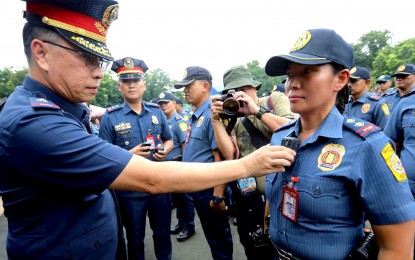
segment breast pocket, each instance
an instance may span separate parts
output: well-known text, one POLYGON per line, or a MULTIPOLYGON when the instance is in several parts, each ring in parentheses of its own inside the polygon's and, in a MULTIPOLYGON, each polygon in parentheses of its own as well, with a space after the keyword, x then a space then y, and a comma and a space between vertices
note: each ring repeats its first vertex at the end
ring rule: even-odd
POLYGON ((133 148, 137 144, 137 139, 136 135, 133 134, 131 130, 124 130, 122 131, 118 131, 116 134, 116 145, 128 150, 133 148))
POLYGON ((326 177, 322 176, 301 176, 298 183, 296 183, 295 187, 299 195, 299 217, 306 221, 315 221, 319 222, 326 221, 331 221, 335 218, 346 218, 351 214, 351 210, 353 206, 353 202, 351 199, 351 192, 348 192, 347 186, 344 179, 331 176, 326 177))
POLYGON ((207 148, 206 147, 208 144, 210 148, 209 141, 209 139, 207 134, 206 131, 205 131, 201 129, 196 129, 194 130, 193 130, 190 139, 191 137, 192 144, 190 147, 191 150, 196 151, 200 151, 207 148))
POLYGON ((404 133, 406 143, 415 143, 415 110, 408 110, 410 111, 406 111, 402 119, 402 125, 404 133))

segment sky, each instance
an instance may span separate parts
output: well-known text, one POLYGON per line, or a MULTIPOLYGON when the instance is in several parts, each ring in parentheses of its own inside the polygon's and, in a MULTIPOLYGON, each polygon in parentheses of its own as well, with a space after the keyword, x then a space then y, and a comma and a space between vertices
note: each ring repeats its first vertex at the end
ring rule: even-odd
MULTIPOLYGON (((232 66, 245 65, 253 60, 258 61, 263 68, 270 57, 281 54, 287 54, 301 34, 308 29, 321 28, 333 29, 349 43, 356 43, 361 36, 373 30, 392 32, 392 44, 415 37, 414 18, 415 0, 401 0, 397 6, 394 1, 378 0, 350 0, 346 1, 322 0, 299 0, 295 1, 265 0, 250 1, 246 0, 140 0, 119 0, 120 7, 118 18, 108 30, 107 43, 115 59, 130 57, 141 59, 152 69, 161 68, 174 80, 182 80, 186 66, 203 66, 212 73, 214 86, 223 85, 222 80, 223 73, 232 66)), ((25 2, 14 0, 2 1, 3 20, 0 26, 1 37, 0 46, 0 68, 11 67, 18 69, 26 66, 21 33, 25 21, 22 17, 22 12, 25 8, 25 2)))

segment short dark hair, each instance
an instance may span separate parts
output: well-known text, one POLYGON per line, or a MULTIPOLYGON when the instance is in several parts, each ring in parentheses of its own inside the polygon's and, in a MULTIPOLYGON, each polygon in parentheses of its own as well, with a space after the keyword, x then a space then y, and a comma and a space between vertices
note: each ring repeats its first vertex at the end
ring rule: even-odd
POLYGON ((29 63, 32 55, 31 50, 31 42, 35 39, 47 40, 56 41, 60 41, 62 38, 58 33, 42 27, 40 26, 35 25, 31 23, 26 23, 23 29, 23 38, 24 50, 26 57, 26 58, 29 63))

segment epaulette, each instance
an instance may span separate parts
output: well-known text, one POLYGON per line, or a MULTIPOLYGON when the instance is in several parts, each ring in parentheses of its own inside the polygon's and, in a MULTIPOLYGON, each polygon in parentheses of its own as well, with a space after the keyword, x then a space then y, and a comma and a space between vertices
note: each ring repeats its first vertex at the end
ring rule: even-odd
POLYGON ((367 97, 372 100, 377 101, 379 101, 381 98, 382 97, 375 94, 371 94, 373 95, 368 95, 367 97))
POLYGON ((183 120, 183 118, 179 116, 176 116, 175 119, 177 121, 183 120))
POLYGON ((355 117, 345 117, 343 123, 344 126, 348 129, 352 131, 357 135, 364 139, 371 134, 377 132, 381 131, 381 128, 371 123, 355 117))
POLYGON ((32 108, 37 109, 41 109, 56 110, 60 110, 60 107, 54 103, 42 97, 29 97, 29 101, 32 108))
POLYGON ((146 105, 151 107, 155 107, 159 108, 160 106, 159 105, 155 103, 145 102, 146 105))
POLYGON ((114 111, 118 110, 122 108, 122 105, 120 104, 116 105, 110 107, 106 109, 107 113, 110 113, 114 111))
POLYGON ((275 132, 279 132, 281 130, 286 129, 291 127, 295 124, 296 120, 292 121, 290 121, 283 125, 277 129, 276 128, 275 132))

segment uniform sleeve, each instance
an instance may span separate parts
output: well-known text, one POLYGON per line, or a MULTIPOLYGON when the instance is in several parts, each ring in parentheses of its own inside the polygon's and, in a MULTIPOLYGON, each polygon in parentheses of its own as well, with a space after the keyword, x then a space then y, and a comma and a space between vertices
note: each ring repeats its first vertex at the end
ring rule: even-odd
POLYGON ((375 120, 374 124, 378 126, 382 129, 384 129, 390 116, 388 105, 386 104, 384 99, 381 99, 376 102, 375 119, 375 120))
POLYGON ((98 137, 83 130, 79 122, 68 117, 45 112, 38 112, 44 114, 22 118, 12 131, 10 138, 14 141, 10 151, 11 162, 16 168, 17 172, 21 173, 26 180, 63 190, 75 190, 100 193, 112 183, 124 169, 132 157, 132 154, 103 140, 98 137))
MULTIPOLYGON (((290 119, 293 119, 299 116, 295 115, 297 114, 292 113, 290 109, 290 105, 288 97, 282 93, 278 92, 272 92, 269 98, 271 98, 272 103, 274 107, 268 109, 273 109, 275 114, 275 115, 290 119)), ((268 107, 268 103, 267 101, 267 105, 268 107)))
POLYGON ((114 144, 116 143, 115 136, 113 130, 114 130, 112 125, 111 124, 110 117, 108 113, 105 113, 102 118, 101 121, 100 129, 99 133, 99 137, 107 141, 112 144, 114 144))
POLYGON ((214 133, 213 126, 211 121, 210 114, 209 115, 205 117, 205 121, 207 119, 208 120, 207 125, 207 133, 209 137, 209 140, 211 145, 211 149, 212 151, 218 149, 218 148, 215 137, 214 138, 214 133))
POLYGON ((403 139, 404 133, 403 135, 402 120, 402 105, 400 101, 393 110, 392 114, 390 116, 386 125, 384 129, 384 133, 396 143, 403 143, 403 139))
POLYGON ((409 187, 408 181, 405 174, 401 175, 404 171, 399 159, 393 151, 393 147, 383 133, 379 132, 378 134, 373 134, 366 140, 364 145, 369 147, 363 147, 362 150, 369 151, 361 154, 359 163, 363 165, 361 175, 362 180, 361 183, 360 191, 367 218, 371 223, 381 225, 391 224, 404 222, 415 218, 415 203, 409 187))
POLYGON ((177 132, 178 138, 181 144, 185 141, 187 130, 187 123, 183 120, 179 120, 179 121, 176 127, 178 128, 177 132))

